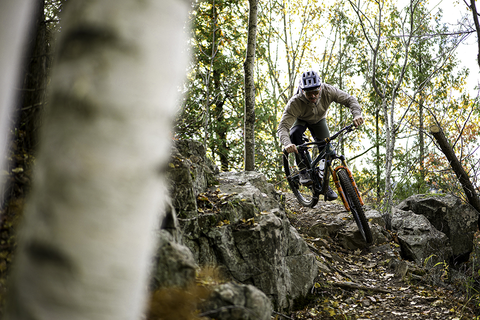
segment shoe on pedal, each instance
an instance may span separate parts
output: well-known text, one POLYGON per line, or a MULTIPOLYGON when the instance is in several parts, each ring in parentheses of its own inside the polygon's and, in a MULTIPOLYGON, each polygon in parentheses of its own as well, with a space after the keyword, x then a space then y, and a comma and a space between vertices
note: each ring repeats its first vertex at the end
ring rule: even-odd
POLYGON ((332 187, 328 187, 328 189, 326 195, 326 200, 328 201, 332 201, 338 198, 338 196, 335 191, 332 191, 334 190, 330 188, 332 187))
POLYGON ((304 172, 306 173, 300 173, 299 178, 300 176, 300 183, 303 185, 311 185, 313 182, 308 173, 304 172))

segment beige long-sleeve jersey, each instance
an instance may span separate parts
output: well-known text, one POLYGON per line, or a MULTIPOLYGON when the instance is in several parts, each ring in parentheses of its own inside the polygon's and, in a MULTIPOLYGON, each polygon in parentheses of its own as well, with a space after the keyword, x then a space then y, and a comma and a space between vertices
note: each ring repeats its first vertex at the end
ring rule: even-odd
POLYGON ((292 143, 290 139, 289 130, 297 119, 305 121, 310 124, 316 123, 326 117, 328 109, 332 102, 336 102, 349 108, 352 114, 354 119, 362 115, 361 108, 356 98, 337 88, 327 84, 322 84, 320 95, 316 103, 309 102, 301 90, 289 100, 285 108, 277 130, 277 134, 284 148, 285 147, 292 143))

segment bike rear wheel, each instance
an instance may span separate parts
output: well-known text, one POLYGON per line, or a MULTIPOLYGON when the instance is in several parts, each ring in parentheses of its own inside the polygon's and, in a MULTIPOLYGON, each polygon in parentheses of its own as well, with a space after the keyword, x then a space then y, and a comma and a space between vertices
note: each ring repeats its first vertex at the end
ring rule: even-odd
POLYGON ((352 214, 362 236, 365 242, 369 244, 373 242, 372 234, 367 220, 364 213, 363 207, 352 183, 345 169, 340 169, 337 173, 338 177, 346 199, 350 208, 352 214))
POLYGON ((300 183, 300 173, 296 165, 294 153, 284 153, 283 160, 284 171, 290 188, 297 199, 299 203, 306 207, 314 207, 318 202, 319 198, 314 189, 313 185, 305 186, 300 183))

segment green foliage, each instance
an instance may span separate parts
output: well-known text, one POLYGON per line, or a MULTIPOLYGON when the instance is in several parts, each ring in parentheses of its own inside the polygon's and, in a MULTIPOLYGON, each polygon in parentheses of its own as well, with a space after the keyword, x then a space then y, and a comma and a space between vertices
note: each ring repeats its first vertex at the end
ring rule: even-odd
MULTIPOLYGON (((467 70, 458 70, 458 63, 452 50, 460 40, 456 36, 447 36, 448 26, 442 23, 442 10, 428 11, 424 5, 401 9, 394 0, 383 2, 381 25, 377 19, 380 7, 371 0, 356 2, 347 0, 336 2, 329 6, 313 1, 280 1, 270 0, 259 3, 256 73, 256 123, 255 128, 256 170, 265 173, 268 179, 280 186, 283 179, 281 167, 281 147, 276 134, 277 125, 286 103, 294 91, 298 74, 308 68, 318 69, 325 81, 357 97, 362 106, 366 123, 352 138, 342 143, 341 150, 351 158, 356 154, 364 154, 352 164, 359 168, 358 181, 367 198, 377 202, 384 199, 386 154, 385 145, 385 107, 392 107, 393 124, 388 120, 396 139, 392 171, 393 198, 399 200, 412 194, 437 190, 450 191, 459 194, 461 190, 442 155, 428 136, 427 127, 435 121, 439 121, 454 143, 467 170, 474 177, 478 158, 473 151, 478 127, 473 120, 479 118, 478 103, 465 93, 467 70), (377 49, 375 73, 378 85, 385 94, 386 99, 382 100, 369 82, 372 75, 372 54, 378 32, 383 40, 377 49), (399 88, 395 88, 405 61, 406 71, 399 88)), ((193 26, 191 45, 193 59, 184 89, 186 93, 176 127, 176 139, 190 138, 204 141, 209 154, 222 170, 242 170, 243 156, 243 63, 245 55, 247 16, 247 4, 229 0, 197 1, 191 15, 193 26)), ((333 103, 329 112, 328 121, 330 128, 339 128, 352 119, 349 111, 342 106, 333 103)))
POLYGON ((191 19, 193 27, 191 41, 192 61, 188 71, 188 79, 184 89, 186 93, 181 112, 177 120, 176 131, 176 138, 203 140, 211 155, 220 165, 223 171, 238 167, 241 163, 242 141, 243 80, 242 65, 244 56, 246 37, 245 32, 245 5, 230 0, 216 1, 198 1, 191 15, 191 19))

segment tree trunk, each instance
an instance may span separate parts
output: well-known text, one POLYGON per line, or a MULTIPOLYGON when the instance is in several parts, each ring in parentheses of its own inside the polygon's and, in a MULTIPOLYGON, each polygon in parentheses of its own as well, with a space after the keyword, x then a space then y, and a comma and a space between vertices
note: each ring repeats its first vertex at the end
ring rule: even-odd
MULTIPOLYGON (((18 96, 16 88, 20 85, 19 76, 20 76, 19 67, 22 62, 22 58, 26 43, 26 36, 32 20, 32 16, 35 6, 33 0, 17 0, 15 1, 0 1, 0 42, 1 46, 0 55, 0 91, 0 170, 3 170, 6 158, 4 156, 8 142, 8 137, 12 110, 18 96)), ((4 184, 4 175, 0 175, 0 185, 4 184)))
POLYGON ((205 86, 206 90, 205 94, 204 107, 205 110, 204 115, 204 142, 203 142, 205 150, 207 150, 208 146, 210 126, 210 104, 211 106, 210 99, 211 93, 210 88, 210 84, 213 71, 214 67, 214 62, 217 51, 218 50, 215 44, 216 40, 216 31, 217 15, 215 3, 215 0, 212 0, 212 17, 211 21, 212 37, 212 41, 211 54, 209 57, 209 65, 205 79, 205 86))
POLYGON ((215 102, 214 115, 214 130, 216 134, 216 139, 211 139, 210 145, 212 145, 212 152, 216 154, 220 161, 221 171, 227 172, 229 168, 229 152, 227 142, 228 125, 227 124, 224 116, 225 112, 224 107, 226 99, 227 101, 228 96, 223 99, 220 99, 221 85, 220 74, 217 70, 213 70, 213 74, 214 86, 217 97, 215 102))
POLYGON ((473 18, 477 34, 478 53, 477 54, 477 62, 480 68, 480 24, 478 16, 478 12, 476 6, 476 0, 470 0, 471 3, 470 8, 472 11, 473 18))
POLYGON ((248 35, 247 50, 246 59, 244 63, 245 81, 245 101, 244 124, 244 138, 245 142, 244 155, 244 163, 245 171, 253 171, 255 167, 255 144, 254 140, 255 116, 255 94, 254 71, 257 25, 257 18, 258 0, 249 0, 249 12, 248 35))
POLYGON ((418 191, 422 190, 421 189, 421 185, 424 183, 425 179, 425 165, 424 167, 425 159, 425 153, 424 120, 424 107, 423 102, 424 104, 423 93, 420 100, 419 109, 419 154, 420 176, 419 187, 418 191))
MULTIPOLYGON (((386 219, 386 226, 388 230, 391 230, 391 219, 393 203, 393 195, 392 172, 393 165, 394 145, 395 145, 393 137, 394 137, 394 131, 393 124, 388 114, 389 108, 385 98, 382 98, 382 103, 385 122, 385 184, 384 215, 386 219)), ((393 107, 393 101, 392 104, 393 107)))
MULTIPOLYGON (((478 195, 473 185, 470 180, 468 175, 463 168, 460 162, 456 156, 452 148, 444 134, 440 126, 436 125, 432 125, 430 128, 430 132, 435 138, 442 151, 445 155, 463 188, 466 197, 469 203, 480 213, 480 200, 478 195)), ((480 226, 480 216, 479 218, 479 228, 480 226)))
POLYGON ((46 26, 44 12, 44 1, 36 1, 35 16, 36 20, 35 22, 36 28, 32 31, 31 42, 29 45, 28 57, 26 57, 26 72, 23 85, 22 99, 23 101, 19 108, 19 118, 17 128, 24 132, 24 136, 20 141, 25 152, 29 154, 33 154, 37 145, 38 130, 40 126, 41 115, 44 103, 47 79, 47 58, 48 58, 46 34, 46 26))
POLYGON ((381 169, 380 165, 381 161, 380 148, 381 142, 380 144, 381 139, 380 124, 380 109, 377 108, 375 112, 375 131, 376 153, 376 159, 375 163, 376 167, 376 183, 377 187, 376 190, 376 194, 377 200, 381 200, 381 169))
POLYGON ((155 243, 155 230, 159 227, 167 191, 163 180, 170 153, 171 131, 176 105, 178 88, 185 74, 187 34, 184 30, 189 8, 188 1, 172 0, 135 2, 123 0, 101 1, 66 1, 62 26, 50 87, 49 101, 40 135, 40 143, 31 193, 27 203, 10 281, 5 319, 86 319, 103 320, 140 319, 145 305, 149 274, 155 243))

